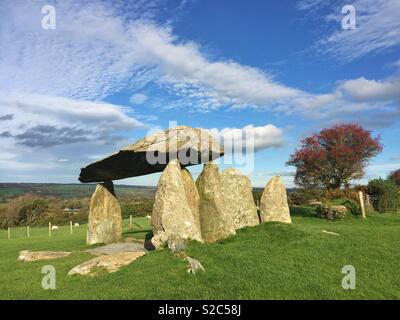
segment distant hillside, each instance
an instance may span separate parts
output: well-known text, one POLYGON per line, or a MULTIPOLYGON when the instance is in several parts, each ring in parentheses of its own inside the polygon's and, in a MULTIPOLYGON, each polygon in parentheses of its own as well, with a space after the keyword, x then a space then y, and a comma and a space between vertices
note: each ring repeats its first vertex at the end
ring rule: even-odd
MULTIPOLYGON (((0 200, 4 200, 7 198, 14 197, 28 193, 32 193, 38 195, 49 196, 53 196, 66 199, 86 197, 90 197, 95 190, 96 184, 70 184, 24 183, 0 183, 0 200)), ((134 186, 122 185, 115 185, 115 191, 118 197, 132 196, 137 197, 153 197, 155 192, 155 187, 134 186)))
MULTIPOLYGON (((53 196, 65 199, 90 197, 95 190, 96 184, 65 184, 43 183, 0 183, 0 202, 4 202, 7 198, 11 198, 28 193, 46 196, 53 196)), ((154 198, 156 187, 121 185, 115 185, 115 191, 118 197, 123 198, 127 197, 132 198, 154 198)), ((253 188, 253 192, 256 200, 258 200, 264 188, 253 188)), ((296 189, 287 189, 289 193, 296 189)))

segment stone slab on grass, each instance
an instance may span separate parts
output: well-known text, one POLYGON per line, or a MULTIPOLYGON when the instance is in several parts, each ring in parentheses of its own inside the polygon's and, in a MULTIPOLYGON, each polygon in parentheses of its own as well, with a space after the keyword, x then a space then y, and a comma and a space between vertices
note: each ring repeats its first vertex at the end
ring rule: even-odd
POLYGON ((147 251, 144 247, 144 243, 128 242, 117 242, 119 243, 114 243, 98 247, 91 249, 85 250, 88 252, 93 254, 102 255, 108 255, 122 253, 128 253, 147 252, 147 251))
POLYGON ((49 260, 56 259, 60 258, 65 257, 71 254, 71 252, 57 251, 39 251, 33 252, 35 251, 23 250, 25 251, 21 251, 18 260, 23 261, 28 261, 49 260))
POLYGON ((78 265, 71 269, 68 273, 68 275, 73 275, 77 274, 86 275, 94 275, 95 268, 104 268, 110 273, 118 271, 120 267, 128 265, 145 254, 145 252, 123 252, 121 253, 116 253, 107 255, 103 255, 89 260, 78 265))

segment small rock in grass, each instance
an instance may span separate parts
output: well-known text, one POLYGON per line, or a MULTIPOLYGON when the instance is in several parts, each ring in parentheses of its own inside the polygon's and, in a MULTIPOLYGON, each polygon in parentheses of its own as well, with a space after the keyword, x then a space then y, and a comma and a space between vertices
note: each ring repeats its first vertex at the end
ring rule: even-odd
POLYGON ((181 238, 177 236, 170 236, 168 239, 168 248, 170 249, 171 253, 178 253, 184 251, 186 247, 186 240, 181 238))
POLYGON ((203 272, 205 272, 205 270, 201 263, 197 260, 187 256, 184 260, 189 262, 188 263, 187 272, 190 273, 195 274, 200 271, 203 272))
POLYGON ((339 236, 339 234, 337 233, 325 230, 322 230, 322 232, 328 234, 332 235, 336 235, 339 236))

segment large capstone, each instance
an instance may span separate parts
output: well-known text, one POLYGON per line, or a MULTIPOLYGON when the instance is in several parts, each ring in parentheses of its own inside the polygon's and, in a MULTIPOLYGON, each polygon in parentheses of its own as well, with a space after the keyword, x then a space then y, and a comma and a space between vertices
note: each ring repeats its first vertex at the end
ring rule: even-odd
POLYGON ((231 168, 225 170, 220 174, 221 190, 225 201, 226 209, 233 217, 236 230, 247 226, 254 226, 259 224, 259 219, 257 209, 253 198, 251 182, 249 178, 236 169, 231 168))
POLYGON ((202 172, 197 179, 196 184, 200 198, 200 204, 199 208, 200 216, 200 221, 202 237, 205 242, 214 242, 225 238, 236 233, 236 231, 233 217, 225 202, 221 188, 221 183, 217 165, 211 162, 212 163, 205 164, 202 172))
POLYGON ((260 200, 260 216, 261 222, 275 221, 280 222, 287 223, 291 223, 290 211, 289 209, 286 190, 282 180, 280 176, 274 176, 268 183, 265 187, 260 200))
POLYGON ((121 209, 118 200, 115 195, 112 181, 108 181, 97 185, 96 189, 93 195, 92 194, 90 209, 88 220, 87 243, 91 245, 98 243, 104 243, 106 244, 116 242, 121 239, 122 229, 121 209))
POLYGON ((171 236, 177 236, 183 239, 190 239, 202 241, 199 223, 198 212, 198 198, 197 191, 189 172, 181 169, 180 163, 176 160, 172 160, 167 166, 160 177, 157 188, 151 219, 154 237, 152 241, 153 245, 157 248, 171 236))
POLYGON ((206 163, 223 155, 224 153, 223 149, 217 141, 209 134, 205 131, 200 129, 183 126, 179 126, 171 129, 153 134, 125 147, 118 152, 100 161, 93 163, 82 169, 79 178, 80 182, 98 182, 115 180, 144 175, 156 172, 162 172, 171 160, 177 159, 183 167, 202 163, 206 163))

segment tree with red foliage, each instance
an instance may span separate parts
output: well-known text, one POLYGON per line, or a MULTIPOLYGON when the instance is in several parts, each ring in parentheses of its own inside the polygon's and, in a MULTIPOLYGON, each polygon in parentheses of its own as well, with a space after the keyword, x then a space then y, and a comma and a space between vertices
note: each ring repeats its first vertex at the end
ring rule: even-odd
POLYGON ((338 189, 342 186, 348 186, 351 180, 361 178, 364 174, 364 169, 370 159, 378 154, 383 148, 380 141, 380 136, 372 139, 371 132, 364 129, 360 126, 356 124, 340 124, 313 134, 302 141, 301 148, 292 155, 287 163, 288 164, 296 167, 295 183, 300 186, 307 187, 318 187, 323 186, 329 189, 338 189))
POLYGON ((394 182, 395 183, 400 186, 400 169, 397 170, 392 172, 391 172, 388 178, 390 180, 394 182))

